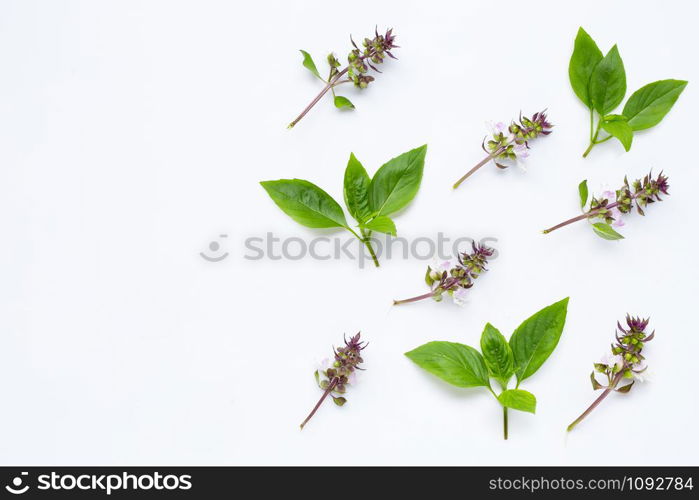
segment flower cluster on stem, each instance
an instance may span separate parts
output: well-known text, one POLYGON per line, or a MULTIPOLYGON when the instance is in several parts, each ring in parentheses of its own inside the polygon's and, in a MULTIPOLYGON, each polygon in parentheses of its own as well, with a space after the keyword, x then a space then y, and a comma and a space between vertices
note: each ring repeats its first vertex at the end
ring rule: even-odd
POLYGON ((543 231, 546 234, 575 222, 587 219, 599 219, 608 224, 620 225, 622 216, 628 214, 635 208, 638 214, 645 215, 645 208, 650 204, 662 200, 660 195, 669 195, 669 188, 668 177, 661 173, 654 179, 651 172, 643 178, 630 183, 626 177, 621 188, 615 191, 613 202, 610 195, 597 198, 593 197, 590 204, 590 208, 582 214, 560 223, 543 231))
POLYGON ((394 300, 394 305, 419 301, 430 297, 436 301, 441 301, 444 293, 451 295, 456 305, 464 305, 467 291, 474 285, 474 281, 486 270, 487 261, 493 254, 493 250, 483 245, 473 242, 471 253, 465 252, 461 253, 455 263, 447 261, 434 267, 428 266, 425 279, 431 291, 425 294, 402 300, 394 300))
POLYGON ((340 69, 342 65, 332 52, 327 58, 330 69, 330 74, 326 85, 301 113, 289 124, 287 128, 293 128, 321 99, 327 92, 342 84, 351 82, 358 88, 365 89, 375 78, 368 74, 369 68, 380 73, 376 66, 384 62, 386 56, 396 59, 391 50, 400 47, 395 44, 395 36, 390 28, 382 36, 375 29, 375 35, 372 39, 367 38, 363 40, 361 49, 350 36, 353 48, 349 53, 347 59, 348 63, 344 68, 340 69))
POLYGON ((548 122, 545 110, 533 115, 531 119, 520 115, 518 123, 514 121, 507 127, 502 123, 497 123, 493 128, 491 137, 484 139, 482 147, 488 155, 470 170, 453 185, 454 190, 480 168, 492 160, 496 166, 503 169, 508 167, 512 162, 516 162, 529 156, 529 141, 551 133, 552 124, 548 122))
POLYGON ((300 425, 301 430, 314 415, 327 397, 331 396, 335 404, 342 407, 346 402, 346 398, 343 396, 346 392, 347 385, 352 383, 355 375, 355 370, 362 370, 359 366, 363 361, 361 356, 361 352, 366 346, 365 342, 360 341, 361 332, 357 334, 349 339, 344 340, 345 345, 337 349, 333 348, 333 361, 330 367, 317 370, 314 375, 319 386, 324 392, 317 403, 305 420, 300 425))
POLYGON ((592 384, 594 390, 604 389, 602 394, 574 421, 568 426, 567 431, 571 430, 591 413, 612 391, 623 393, 628 393, 636 380, 643 381, 643 373, 647 368, 642 351, 646 343, 653 339, 655 332, 646 335, 645 331, 650 320, 626 315, 626 329, 618 322, 615 337, 616 342, 611 345, 611 352, 604 357, 600 362, 594 364, 594 370, 590 376, 592 384), (596 373, 603 375, 606 379, 605 384, 600 383, 597 379, 596 373), (621 384, 625 380, 631 383, 621 384))

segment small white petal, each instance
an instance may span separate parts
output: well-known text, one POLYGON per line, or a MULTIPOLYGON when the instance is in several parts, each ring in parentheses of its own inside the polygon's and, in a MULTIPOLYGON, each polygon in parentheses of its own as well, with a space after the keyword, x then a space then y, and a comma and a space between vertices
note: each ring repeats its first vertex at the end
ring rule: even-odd
POLYGON ((608 199, 610 203, 612 203, 616 201, 616 191, 606 190, 602 192, 602 196, 607 199, 608 199))
POLYGON ((605 365, 611 368, 615 366, 620 369, 623 365, 623 359, 621 355, 615 355, 608 353, 601 358, 600 363, 605 365))
POLYGON ((438 272, 436 273, 441 273, 445 271, 449 272, 454 266, 452 260, 445 260, 435 259, 431 266, 432 270, 438 272))
POLYGON ((322 373, 332 366, 330 359, 326 357, 321 359, 316 362, 316 369, 320 372, 318 373, 322 373))
POLYGON ((452 298, 454 303, 459 306, 463 306, 467 302, 468 290, 459 286, 452 294, 452 298))
POLYGON ((518 159, 521 158, 526 158, 529 156, 529 152, 527 147, 523 144, 518 144, 514 146, 513 150, 518 159))

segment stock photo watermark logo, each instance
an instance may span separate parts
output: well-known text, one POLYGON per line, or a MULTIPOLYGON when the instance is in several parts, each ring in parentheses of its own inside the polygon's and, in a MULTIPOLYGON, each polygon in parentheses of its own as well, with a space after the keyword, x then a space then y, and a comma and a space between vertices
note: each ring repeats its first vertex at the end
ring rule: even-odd
POLYGON ((4 487, 10 493, 16 495, 20 495, 26 493, 29 489, 29 485, 25 483, 25 480, 28 475, 28 472, 21 472, 19 476, 14 477, 9 484, 4 487))
MULTIPOLYGON (((117 491, 145 491, 152 490, 161 491, 190 490, 192 486, 192 476, 188 474, 165 474, 158 472, 133 474, 126 472, 103 474, 58 473, 54 471, 49 474, 40 474, 34 478, 36 482, 31 489, 38 491, 66 491, 102 493, 108 496, 117 491)), ((4 488, 13 495, 22 495, 28 492, 30 488, 28 472, 22 472, 11 480, 4 488)))
POLYGON ((223 244, 222 240, 226 240, 228 236, 227 234, 220 234, 217 239, 212 240, 208 245, 206 251, 202 251, 199 255, 205 260, 212 262, 220 262, 227 258, 229 254, 224 248, 223 250, 223 244))
MULTIPOLYGON (((261 236, 249 236, 243 240, 243 259, 250 261, 270 260, 275 261, 299 261, 307 259, 323 261, 336 260, 348 260, 356 262, 359 268, 363 268, 372 262, 372 258, 363 243, 354 238, 322 236, 306 239, 298 236, 281 237, 272 232, 268 232, 261 236)), ((487 237, 476 239, 469 237, 450 238, 442 232, 438 232, 433 235, 412 238, 384 236, 380 237, 372 236, 371 243, 379 260, 412 259, 425 261, 448 260, 471 248, 472 243, 484 245, 495 250, 490 260, 497 258, 497 238, 487 237)), ((229 235, 221 234, 209 243, 206 251, 200 252, 201 258, 209 262, 220 262, 229 256, 229 251, 222 245, 229 235)))

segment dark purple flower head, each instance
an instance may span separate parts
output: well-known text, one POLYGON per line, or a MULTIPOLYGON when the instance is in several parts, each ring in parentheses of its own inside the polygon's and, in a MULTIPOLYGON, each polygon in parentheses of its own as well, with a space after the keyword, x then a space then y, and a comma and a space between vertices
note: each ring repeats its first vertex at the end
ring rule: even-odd
POLYGON ((358 355, 360 351, 364 349, 367 344, 360 340, 361 333, 360 332, 353 336, 348 341, 345 337, 344 341, 346 346, 338 350, 347 354, 351 354, 350 353, 358 355))
POLYGON ((348 55, 348 67, 347 74, 350 80, 354 82, 355 86, 362 88, 366 88, 375 78, 366 75, 369 68, 380 73, 380 71, 376 66, 384 61, 386 56, 396 59, 391 50, 398 47, 395 43, 395 36, 392 32, 392 29, 388 29, 384 35, 379 35, 376 28, 374 39, 365 38, 362 43, 363 48, 360 48, 350 36, 351 42, 354 48, 348 55))
POLYGON ((487 259, 492 256, 494 252, 494 250, 486 246, 472 242, 472 251, 470 254, 466 252, 461 253, 459 257, 459 263, 466 269, 467 274, 471 274, 476 277, 482 272, 486 270, 487 259))
POLYGON ((649 322, 649 318, 643 319, 639 317, 633 317, 628 314, 626 316, 626 322, 628 326, 630 332, 644 332, 649 322))
POLYGON ((340 375, 347 375, 357 368, 359 364, 363 362, 360 353, 366 346, 366 343, 360 341, 360 333, 358 333, 349 339, 349 342, 345 337, 344 341, 346 346, 334 349, 335 361, 334 365, 337 367, 340 375))
MULTIPOLYGON (((493 255, 494 250, 481 244, 472 243, 472 251, 470 254, 466 252, 461 253, 458 260, 460 265, 450 271, 451 277, 459 279, 453 285, 454 287, 471 288, 475 279, 477 279, 481 274, 487 270, 486 266, 488 262, 488 258, 493 255)), ((463 303, 460 299, 458 302, 463 303)))
POLYGON ((491 257, 494 253, 494 249, 481 244, 477 244, 474 242, 472 242, 473 255, 485 258, 491 257))
POLYGON ((540 129, 540 134, 546 135, 550 134, 553 127, 553 125, 547 121, 546 110, 539 112, 535 113, 532 118, 532 122, 540 129))
POLYGON ((526 141, 536 138, 541 135, 550 135, 553 125, 547 121, 546 110, 533 114, 531 119, 526 117, 522 117, 520 112, 520 124, 513 123, 510 127, 510 132, 514 134, 519 141, 526 144, 526 141))
POLYGON ((661 172, 657 178, 654 182, 656 187, 658 191, 665 195, 668 195, 669 184, 668 181, 668 177, 661 172))

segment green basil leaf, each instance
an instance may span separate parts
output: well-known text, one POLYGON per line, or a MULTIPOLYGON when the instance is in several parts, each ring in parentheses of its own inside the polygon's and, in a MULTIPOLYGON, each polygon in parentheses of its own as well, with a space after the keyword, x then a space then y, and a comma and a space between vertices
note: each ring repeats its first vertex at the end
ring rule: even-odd
POLYGON ((616 388, 615 391, 621 393, 628 393, 631 389, 634 384, 635 381, 630 382, 632 383, 616 388))
POLYGON ((604 388, 606 388, 597 381, 594 370, 593 372, 592 370, 590 377, 593 389, 594 390, 598 390, 604 388))
POLYGON ((482 356, 476 349, 463 344, 441 341, 432 341, 404 354, 422 368, 451 384, 460 387, 489 386, 489 378, 487 368, 482 356))
POLYGON ((595 42, 584 29, 580 26, 575 41, 574 50, 569 63, 569 78, 573 89, 575 93, 588 108, 592 108, 592 102, 589 93, 589 86, 592 73, 599 62, 603 59, 603 55, 595 42))
POLYGON ((344 213, 340 205, 329 195, 319 187, 307 181, 298 179, 283 179, 274 181, 264 181, 260 183, 280 209, 297 222, 307 227, 316 228, 326 228, 341 227, 348 228, 344 213))
POLYGON ((395 224, 392 219, 386 216, 379 216, 365 223, 360 224, 360 227, 366 229, 373 231, 390 234, 390 235, 395 236, 397 235, 395 224))
POLYGON ((309 70, 313 74, 318 78, 325 81, 320 75, 314 62, 310 54, 304 50, 300 50, 303 56, 303 66, 309 70))
POLYGON ((482 333, 480 344, 486 365, 491 376, 499 381, 505 387, 508 381, 514 372, 514 360, 512 351, 506 340, 499 330, 489 323, 487 323, 482 333))
POLYGON ((619 54, 617 46, 615 45, 597 65, 591 76, 589 89, 591 100, 595 110, 602 115, 609 113, 621 103, 626 92, 626 77, 622 59, 619 54))
POLYGON ((534 395, 528 391, 517 389, 503 391, 498 397, 499 402, 505 407, 527 412, 535 413, 536 407, 536 399, 534 395))
POLYGON ((627 152, 630 150, 633 138, 633 131, 627 120, 617 119, 615 118, 621 115, 611 115, 612 119, 608 119, 608 117, 604 117, 601 122, 601 127, 607 132, 619 140, 627 152))
POLYGON ((622 114, 608 114, 603 117, 603 121, 612 122, 628 122, 628 118, 622 114))
POLYGON ((515 372, 519 383, 537 371, 550 355, 558 344, 565 323, 568 303, 569 298, 562 300, 544 308, 525 320, 515 331, 511 337, 509 343, 514 355, 515 367, 515 372))
POLYGON ((583 180, 579 185, 578 188, 580 199, 580 203, 582 209, 586 206, 588 198, 588 191, 587 180, 583 180))
POLYGON ((602 222, 592 224, 593 231, 599 236, 604 239, 609 240, 615 240, 624 239, 624 237, 613 229, 608 223, 602 222))
POLYGON ((343 109, 354 109, 355 107, 351 101, 345 97, 337 95, 335 96, 334 97, 334 104, 336 108, 343 109))
POLYGON ((371 215, 371 211, 369 205, 369 194, 370 178, 365 169, 352 152, 345 171, 344 180, 344 188, 343 190, 344 200, 350 214, 360 223, 366 221, 371 215))
POLYGON ((623 114, 627 117, 629 126, 635 131, 646 129, 657 125, 670 110, 686 86, 688 82, 681 80, 674 80, 669 79, 654 82, 649 84, 634 92, 627 102, 624 107, 623 114))
POLYGON ((416 195, 420 185, 422 177, 427 146, 425 145, 403 154, 389 161, 378 170, 371 181, 369 196, 371 210, 378 215, 389 215, 405 207, 416 195))

